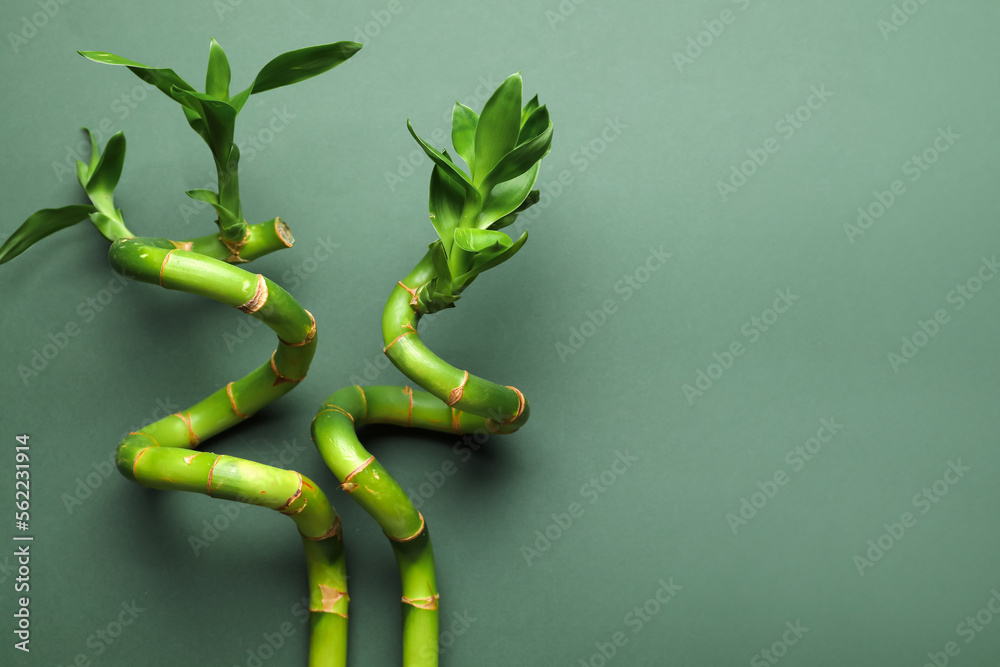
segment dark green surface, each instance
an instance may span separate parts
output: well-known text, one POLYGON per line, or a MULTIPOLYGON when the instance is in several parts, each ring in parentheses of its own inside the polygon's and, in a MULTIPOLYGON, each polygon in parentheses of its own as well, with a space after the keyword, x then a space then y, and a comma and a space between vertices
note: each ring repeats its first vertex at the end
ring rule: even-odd
MULTIPOLYGON (((442 604, 444 665, 600 665, 598 645, 625 638, 608 665, 748 665, 797 621, 810 630, 779 660, 781 665, 922 665, 956 641, 955 666, 994 665, 1000 652, 1000 622, 961 626, 999 591, 997 404, 1000 284, 991 280, 963 307, 948 294, 1000 251, 996 3, 981 1, 923 3, 898 31, 882 34, 878 21, 892 19, 892 2, 583 2, 546 3, 374 2, 355 7, 311 2, 15 2, 1 8, 3 236, 36 209, 81 202, 72 172, 52 167, 86 139, 79 127, 127 132, 129 151, 116 199, 136 234, 188 238, 211 232, 213 217, 182 194, 216 178, 208 151, 171 102, 122 70, 88 63, 75 49, 104 49, 200 81, 212 35, 227 49, 239 87, 275 54, 302 46, 362 37, 366 22, 390 20, 353 60, 313 81, 252 97, 241 115, 236 138, 264 140, 241 151, 243 206, 250 223, 281 216, 292 226, 296 247, 253 262, 317 317, 320 345, 307 381, 250 422, 201 448, 300 469, 326 488, 343 516, 351 595, 350 656, 354 664, 393 665, 399 662, 399 588, 391 551, 373 521, 340 493, 309 439, 309 422, 326 395, 351 381, 404 384, 382 356, 378 323, 385 298, 436 236, 425 215, 429 160, 390 187, 387 177, 419 149, 406 130, 407 117, 437 147, 455 99, 480 109, 487 93, 514 70, 549 105, 556 130, 552 153, 542 165, 543 200, 526 222, 532 238, 516 259, 476 281, 456 310, 427 317, 423 339, 453 365, 525 391, 533 417, 518 434, 492 438, 473 458, 455 437, 374 428, 361 438, 404 488, 416 492, 434 537, 442 604), (735 535, 726 518, 779 471, 790 480, 735 535), (887 357, 941 308, 948 318, 928 344, 895 372, 887 357), (906 190, 853 244, 844 228, 898 178, 906 190), (682 390, 736 341, 745 352, 691 405, 682 390), (862 577, 853 561, 908 511, 916 521, 862 577), (725 202, 716 183, 766 145, 778 150, 725 202), (679 68, 674 57, 727 8, 732 20, 697 58, 679 68), (905 165, 934 143, 940 128, 960 136, 915 183, 905 165), (571 508, 578 518, 529 565, 521 549, 571 508), (794 450, 816 434, 823 418, 844 425, 801 470, 794 450), (970 469, 932 506, 914 497, 947 472, 950 460, 970 469), (751 319, 772 306, 779 289, 799 298, 755 341, 751 319), (793 135, 781 119, 808 101, 814 86, 833 93, 793 135), (43 4, 59 9, 27 42, 10 43, 43 4), (582 488, 619 458, 632 461, 603 493, 582 488), (621 281, 652 258, 649 280, 634 292, 621 281), (669 602, 644 622, 633 610, 658 593, 669 602), (572 328, 594 334, 566 359, 572 328), (145 97, 130 110, 120 97, 145 97)), ((30 433, 32 450, 32 654, 13 650, 13 541, 0 554, 5 665, 69 665, 82 653, 93 665, 247 665, 268 634, 292 633, 263 665, 305 665, 304 560, 291 522, 276 514, 197 496, 144 491, 111 469, 114 448, 125 432, 195 402, 263 362, 275 345, 266 327, 223 305, 139 283, 121 287, 106 263, 107 242, 83 224, 47 239, 1 269, 3 404, 0 470, 11 471, 15 434, 30 433), (79 330, 38 375, 23 381, 17 370, 72 322, 79 330), (142 610, 109 647, 97 636, 132 602, 142 610), (196 554, 188 539, 227 519, 231 524, 196 554), (68 513, 64 499, 89 477, 95 489, 68 513)), ((0 508, 13 511, 12 474, 0 478, 0 508)))

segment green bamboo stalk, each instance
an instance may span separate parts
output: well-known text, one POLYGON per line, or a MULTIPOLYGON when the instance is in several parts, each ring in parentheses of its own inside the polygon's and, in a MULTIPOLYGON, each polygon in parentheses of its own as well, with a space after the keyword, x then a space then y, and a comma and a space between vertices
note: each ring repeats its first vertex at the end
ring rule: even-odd
POLYGON ((463 411, 487 418, 485 428, 496 433, 510 433, 524 425, 529 415, 529 405, 521 392, 513 387, 499 385, 452 366, 433 353, 420 339, 417 330, 422 314, 418 308, 418 293, 436 276, 430 254, 428 252, 409 274, 392 289, 383 312, 382 329, 386 355, 399 370, 442 401, 463 411))
POLYGON ((312 423, 313 439, 326 463, 342 483, 341 487, 373 517, 389 539, 395 555, 402 583, 403 635, 403 667, 432 667, 438 664, 438 619, 439 593, 436 583, 432 545, 426 522, 402 488, 357 438, 357 429, 367 424, 387 424, 461 434, 489 428, 489 418, 460 411, 430 393, 399 386, 373 386, 363 388, 355 385, 337 391, 327 399, 312 423))
MULTIPOLYGON (((299 528, 306 556, 311 614, 310 667, 340 667, 346 664, 348 594, 339 516, 316 484, 299 473, 234 457, 204 452, 189 452, 204 440, 244 420, 269 403, 288 392, 305 377, 316 347, 316 326, 313 317, 283 289, 265 277, 182 247, 203 247, 221 256, 227 252, 218 239, 205 238, 179 243, 165 239, 123 238, 112 243, 109 255, 113 268, 126 277, 208 297, 235 307, 267 324, 278 336, 278 347, 268 362, 241 379, 231 382, 190 408, 164 418, 128 436, 118 445, 116 464, 123 476, 149 488, 188 491, 269 508, 290 516, 299 528)), ((290 235, 280 219, 250 227, 254 243, 243 248, 251 255, 290 245, 290 235)))

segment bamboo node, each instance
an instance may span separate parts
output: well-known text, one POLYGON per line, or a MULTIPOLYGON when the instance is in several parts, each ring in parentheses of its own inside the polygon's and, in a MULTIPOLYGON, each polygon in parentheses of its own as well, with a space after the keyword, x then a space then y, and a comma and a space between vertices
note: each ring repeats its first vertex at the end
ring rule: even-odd
POLYGON ((171 249, 165 255, 160 267, 159 274, 159 284, 162 288, 163 284, 163 278, 164 270, 171 255, 176 249, 171 249))
POLYGON ((409 598, 405 596, 401 597, 404 604, 408 604, 416 608, 420 609, 433 611, 438 609, 440 594, 435 594, 431 596, 423 598, 409 598))
POLYGON ((390 535, 386 535, 390 540, 398 542, 404 542, 411 541, 419 537, 421 533, 423 533, 426 527, 426 523, 422 513, 418 512, 418 515, 420 519, 420 525, 417 531, 411 535, 406 537, 395 537, 390 535))
POLYGON ((268 298, 268 290, 264 276, 258 273, 256 289, 254 295, 243 304, 237 308, 247 314, 251 314, 257 311, 264 306, 268 298))
POLYGON ((226 387, 227 394, 229 398, 230 404, 234 414, 242 419, 246 419, 253 415, 248 414, 244 414, 239 410, 234 396, 232 387, 233 387, 234 382, 229 382, 226 387))
MULTIPOLYGON (((330 613, 338 613, 334 612, 334 606, 343 599, 348 602, 350 598, 346 592, 321 584, 317 584, 321 594, 321 609, 315 609, 310 606, 310 611, 320 611, 330 613)), ((339 614, 346 618, 346 613, 339 613, 339 614)))
POLYGON ((411 334, 415 334, 416 333, 415 329, 410 331, 407 331, 401 334, 394 339, 387 345, 383 349, 383 353, 387 353, 390 348, 398 341, 404 337, 411 334))
POLYGON ((465 386, 470 376, 469 372, 465 370, 463 378, 459 386, 451 390, 449 397, 445 402, 447 405, 452 406, 459 402, 462 398, 465 386))
POLYGON ((414 405, 413 390, 410 386, 404 386, 403 391, 408 397, 408 406, 407 425, 409 428, 412 424, 412 418, 414 405))

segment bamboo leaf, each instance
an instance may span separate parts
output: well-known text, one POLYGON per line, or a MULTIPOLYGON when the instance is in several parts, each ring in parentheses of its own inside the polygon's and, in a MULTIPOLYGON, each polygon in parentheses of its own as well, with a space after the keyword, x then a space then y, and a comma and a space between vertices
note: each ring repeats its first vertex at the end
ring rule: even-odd
POLYGON ((522 125, 517 142, 520 145, 538 136, 549 126, 550 122, 549 114, 547 108, 543 105, 535 110, 526 120, 522 125))
POLYGON ((0 248, 0 264, 6 263, 23 252, 35 243, 49 235, 78 223, 97 210, 93 205, 72 205, 55 209, 42 209, 29 216, 22 224, 6 241, 0 248))
POLYGON ((475 139, 475 151, 476 163, 472 180, 478 185, 491 171, 505 155, 515 148, 520 130, 522 81, 520 74, 516 73, 507 78, 496 90, 485 104, 477 125, 475 139))
POLYGON ((490 256, 486 256, 480 255, 473 259, 481 260, 478 264, 474 264, 472 269, 455 280, 455 284, 465 285, 481 273, 489 269, 493 268, 506 261, 519 251, 526 241, 528 237, 528 233, 526 230, 510 247, 490 256))
POLYGON ((194 190, 190 190, 185 192, 186 195, 195 200, 215 205, 219 203, 219 199, 218 194, 210 190, 204 189, 196 189, 194 190))
POLYGON ((349 41, 342 41, 337 43, 308 47, 285 53, 274 58, 261 69, 253 83, 251 92, 255 94, 302 81, 323 73, 346 61, 361 49, 361 44, 349 41))
POLYGON ((227 57, 223 49, 213 37, 211 43, 206 78, 206 94, 223 101, 229 100, 229 87, 231 79, 231 68, 227 57))
POLYGON ((452 142, 458 154, 466 163, 472 172, 475 158, 475 139, 479 116, 474 110, 456 101, 453 112, 452 121, 452 142))
POLYGON ((439 286, 443 283, 450 286, 452 275, 448 263, 447 254, 441 242, 436 241, 430 245, 432 264, 439 280, 439 286))
POLYGON ((455 242, 458 247, 472 253, 484 252, 491 254, 500 252, 512 246, 512 241, 508 235, 498 231, 473 228, 460 228, 455 230, 454 235, 455 242))
POLYGON ((521 114, 521 125, 523 126, 532 113, 539 107, 539 101, 537 93, 524 107, 521 114))
POLYGON ((226 165, 233 142, 237 112, 231 105, 201 92, 173 89, 178 95, 188 100, 191 108, 196 110, 204 123, 206 133, 202 135, 211 149, 218 163, 226 165))
MULTIPOLYGON (((88 194, 97 206, 103 209, 105 208, 102 204, 105 199, 110 203, 111 197, 119 181, 123 165, 126 148, 126 143, 124 133, 120 131, 109 139, 91 175, 85 188, 88 194)), ((114 212, 114 207, 104 212, 110 214, 114 212)))
POLYGON ((465 190, 449 176, 444 169, 435 165, 430 179, 429 200, 429 209, 430 219, 434 227, 445 246, 445 251, 450 253, 454 230, 458 227, 464 205, 465 197, 465 190))
POLYGON ((551 146, 553 130, 551 121, 547 128, 540 134, 534 138, 518 146, 504 157, 494 168, 484 180, 485 185, 492 188, 498 184, 517 177, 529 171, 533 165, 541 160, 547 153, 551 146))
POLYGON ((435 164, 443 169, 445 173, 461 185, 468 192, 476 192, 476 189, 469 177, 460 169, 445 155, 425 142, 424 140, 417 135, 408 119, 407 124, 408 130, 424 151, 435 163, 435 164))
POLYGON ((172 93, 174 88, 181 90, 193 90, 193 87, 176 74, 173 70, 164 68, 155 68, 105 52, 89 51, 77 51, 83 56, 95 62, 112 65, 126 66, 139 78, 156 87, 169 97, 186 106, 186 101, 172 93))
POLYGON ((530 194, 535 183, 540 169, 540 162, 535 162, 524 174, 494 186, 486 198, 478 219, 476 226, 481 229, 485 229, 489 227, 496 221, 517 210, 530 194))

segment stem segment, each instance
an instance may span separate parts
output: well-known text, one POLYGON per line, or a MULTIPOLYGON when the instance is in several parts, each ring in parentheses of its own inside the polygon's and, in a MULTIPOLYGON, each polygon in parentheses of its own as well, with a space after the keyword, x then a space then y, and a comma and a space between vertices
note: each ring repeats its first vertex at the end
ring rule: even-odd
MULTIPOLYGON (((218 256, 225 254, 221 241, 205 238, 179 243, 164 239, 124 238, 112 243, 109 256, 113 268, 126 277, 204 296, 234 306, 267 324, 278 336, 279 344, 269 361, 243 378, 230 383, 183 412, 171 415, 127 436, 118 446, 115 462, 122 475, 150 488, 189 491, 273 509, 291 517, 301 534, 307 561, 312 629, 309 667, 341 667, 346 664, 347 618, 348 599, 340 520, 324 493, 312 481, 298 473, 234 457, 206 452, 190 452, 202 441, 252 416, 256 411, 293 389, 305 376, 316 349, 316 321, 288 293, 267 278, 182 247, 199 247, 218 256)), ((289 245, 286 227, 278 220, 253 226, 258 240, 250 249, 260 254, 289 245)))

